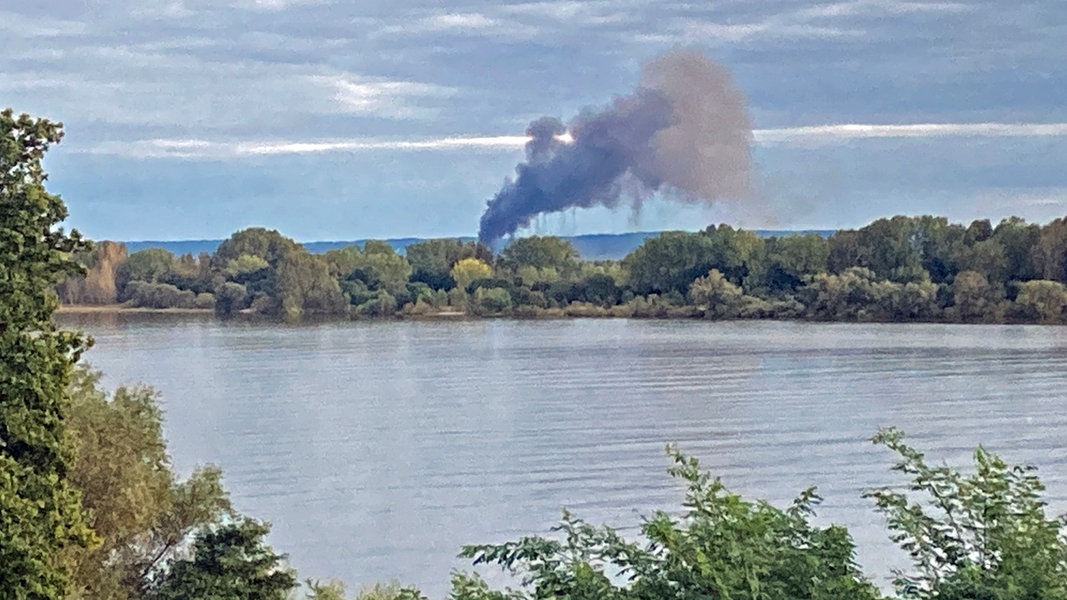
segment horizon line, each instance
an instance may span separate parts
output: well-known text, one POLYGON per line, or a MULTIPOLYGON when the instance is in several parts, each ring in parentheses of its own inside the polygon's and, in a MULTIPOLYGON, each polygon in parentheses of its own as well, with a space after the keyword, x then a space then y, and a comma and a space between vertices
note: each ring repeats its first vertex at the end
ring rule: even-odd
MULTIPOLYGON (((444 239, 473 240, 478 240, 477 232, 471 234, 444 236, 421 236, 415 235, 376 237, 360 237, 352 239, 319 239, 301 240, 293 239, 300 244, 325 244, 376 241, 394 242, 408 240, 416 240, 420 241, 444 239)), ((597 236, 620 236, 648 234, 652 235, 676 231, 685 231, 698 232, 704 228, 692 230, 670 229, 646 229, 634 231, 618 232, 603 232, 564 234, 532 234, 543 236, 565 238, 563 239, 597 236)), ((94 239, 94 241, 106 241, 127 244, 220 242, 227 241, 228 237, 218 238, 151 239, 94 239)), ((741 227, 744 231, 761 232, 821 233, 837 231, 842 228, 811 228, 741 227)), ((528 237, 524 235, 518 237, 528 237)))

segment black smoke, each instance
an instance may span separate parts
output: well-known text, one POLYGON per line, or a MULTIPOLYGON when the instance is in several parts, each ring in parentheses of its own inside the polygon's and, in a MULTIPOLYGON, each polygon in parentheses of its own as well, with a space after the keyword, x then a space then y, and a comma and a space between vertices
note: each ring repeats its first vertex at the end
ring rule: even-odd
POLYGON ((527 129, 526 161, 516 166, 516 177, 488 202, 480 222, 479 240, 489 244, 529 224, 534 216, 575 207, 615 206, 626 200, 636 208, 653 193, 661 192, 669 198, 685 202, 708 202, 743 199, 748 191, 751 128, 743 96, 734 86, 727 71, 696 51, 675 51, 653 60, 645 66, 641 85, 630 95, 617 98, 610 106, 599 110, 586 110, 565 127, 561 120, 546 116, 532 122, 527 129), (573 140, 563 138, 565 131, 573 140))

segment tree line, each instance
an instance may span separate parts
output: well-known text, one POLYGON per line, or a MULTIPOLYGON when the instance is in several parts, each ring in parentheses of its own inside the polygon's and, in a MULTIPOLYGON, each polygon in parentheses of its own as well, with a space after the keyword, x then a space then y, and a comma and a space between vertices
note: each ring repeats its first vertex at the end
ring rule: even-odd
POLYGON ((569 242, 550 235, 513 239, 497 256, 480 243, 438 238, 410 244, 402 255, 380 240, 314 255, 277 231, 258 228, 237 231, 212 254, 177 256, 163 249, 145 249, 128 255, 123 245, 105 241, 77 255, 87 271, 58 285, 64 304, 124 304, 135 307, 212 309, 221 316, 249 313, 292 319, 310 316, 347 317, 391 317, 459 313, 477 316, 599 316, 653 318, 679 317, 721 319, 801 319, 843 321, 908 321, 1010 323, 1063 323, 1067 317, 1067 217, 1038 225, 1013 216, 994 225, 979 219, 966 226, 933 216, 879 218, 863 228, 832 233, 762 237, 753 232, 718 224, 697 232, 666 232, 646 240, 622 260, 583 261, 569 242))

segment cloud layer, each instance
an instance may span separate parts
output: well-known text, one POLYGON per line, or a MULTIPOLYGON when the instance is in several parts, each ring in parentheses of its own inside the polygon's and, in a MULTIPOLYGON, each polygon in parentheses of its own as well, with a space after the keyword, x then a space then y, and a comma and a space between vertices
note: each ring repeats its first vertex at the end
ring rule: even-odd
POLYGON ((17 110, 64 120, 69 135, 57 150, 65 172, 53 176, 65 192, 80 226, 95 235, 127 236, 127 219, 155 229, 155 237, 180 237, 208 226, 193 211, 178 216, 163 211, 177 201, 149 185, 123 193, 122 183, 152 160, 163 170, 189 175, 184 197, 219 194, 211 183, 244 172, 250 184, 214 201, 232 209, 212 217, 211 227, 234 229, 253 215, 282 215, 270 207, 294 201, 279 190, 301 189, 320 197, 342 189, 355 214, 376 214, 381 223, 353 222, 339 232, 336 219, 311 207, 306 236, 371 235, 370 228, 405 234, 409 216, 381 208, 406 205, 400 193, 448 205, 456 217, 437 219, 435 233, 471 233, 484 202, 499 186, 524 139, 518 135, 532 118, 545 114, 565 117, 632 88, 645 59, 679 45, 697 45, 727 65, 749 100, 767 190, 789 177, 778 197, 795 197, 789 190, 822 189, 867 203, 879 214, 896 210, 889 194, 874 194, 862 179, 834 185, 834 174, 796 168, 814 146, 831 156, 835 145, 863 146, 875 153, 889 171, 906 164, 911 203, 929 202, 929 212, 970 202, 976 215, 984 205, 972 199, 1002 196, 965 178, 974 149, 995 138, 1019 154, 997 158, 1006 166, 997 185, 1014 191, 1062 189, 1067 183, 1031 167, 1061 142, 1067 114, 1067 4, 1054 0, 1021 3, 1004 0, 808 0, 692 2, 670 0, 510 1, 470 0, 452 9, 437 2, 298 0, 57 0, 46 3, 9 3, 0 9, 0 97, 17 110), (293 184, 257 187, 248 168, 298 157, 346 161, 325 172, 313 161, 287 173, 293 184), (100 217, 89 192, 109 182, 109 218, 100 217), (430 182, 421 194, 407 181, 365 185, 391 173, 430 182), (955 192, 922 166, 935 162, 955 178, 955 192))
MULTIPOLYGON (((381 151, 487 151, 512 152, 523 148, 533 138, 515 135, 487 136, 462 135, 434 138, 396 139, 371 138, 304 140, 259 140, 153 139, 103 143, 80 152, 140 159, 171 158, 210 160, 225 160, 268 155, 337 153, 359 153, 381 151)), ((754 142, 765 145, 791 145, 832 144, 845 141, 877 139, 909 139, 926 140, 950 137, 993 138, 1032 138, 1067 137, 1067 123, 932 123, 897 125, 844 124, 753 130, 754 142)))

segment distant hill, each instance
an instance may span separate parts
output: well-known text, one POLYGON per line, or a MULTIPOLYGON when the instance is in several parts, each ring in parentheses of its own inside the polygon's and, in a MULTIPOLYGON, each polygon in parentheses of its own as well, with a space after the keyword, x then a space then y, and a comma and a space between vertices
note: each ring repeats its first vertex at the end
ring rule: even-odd
MULTIPOLYGON (((591 234, 560 237, 571 242, 584 260, 600 260, 621 259, 643 243, 645 239, 659 235, 662 232, 635 232, 619 234, 591 234)), ((177 255, 190 254, 196 256, 203 252, 214 253, 223 240, 210 240, 144 241, 131 241, 123 242, 130 253, 149 248, 163 248, 177 255)), ((362 246, 366 240, 353 241, 321 241, 303 242, 302 244, 310 253, 324 253, 330 250, 355 245, 362 246)), ((814 233, 825 236, 832 234, 834 230, 809 230, 801 231, 779 230, 755 230, 762 237, 814 233)), ((425 238, 407 238, 385 239, 398 252, 403 253, 407 245, 419 242, 425 238)), ((463 241, 474 241, 475 237, 458 237, 463 241)))

